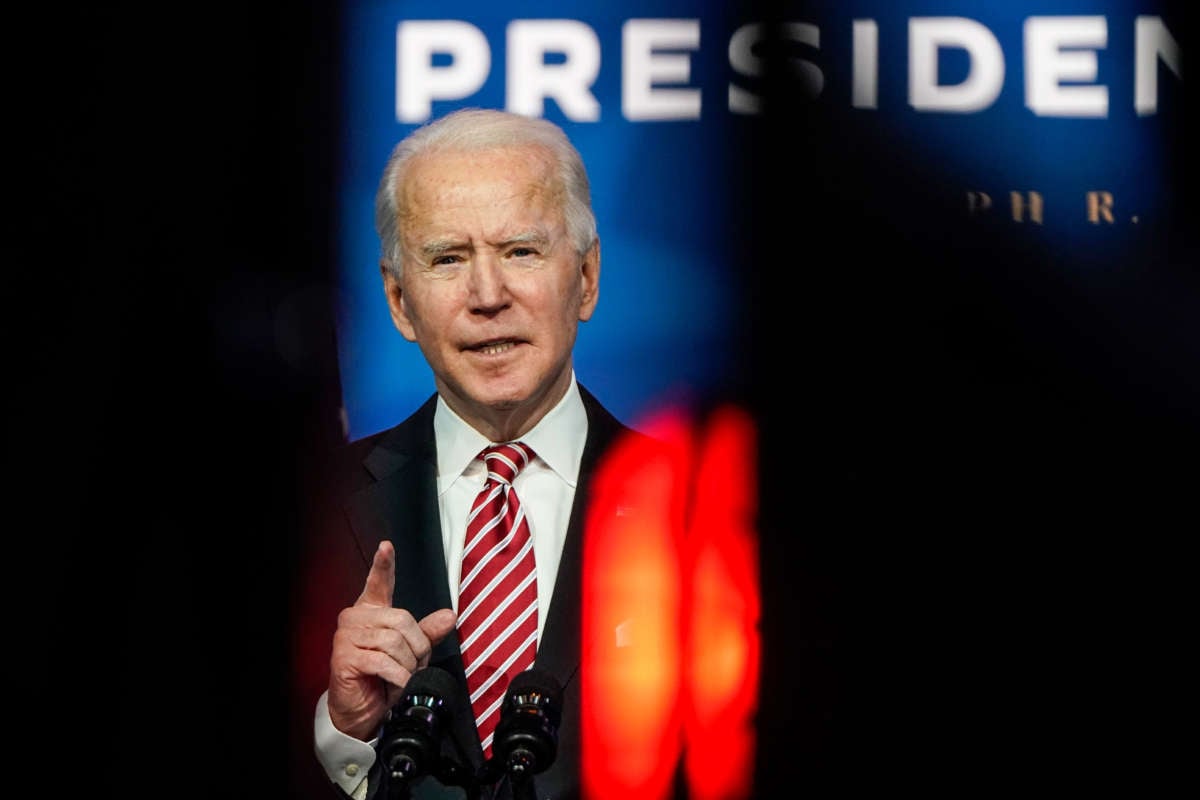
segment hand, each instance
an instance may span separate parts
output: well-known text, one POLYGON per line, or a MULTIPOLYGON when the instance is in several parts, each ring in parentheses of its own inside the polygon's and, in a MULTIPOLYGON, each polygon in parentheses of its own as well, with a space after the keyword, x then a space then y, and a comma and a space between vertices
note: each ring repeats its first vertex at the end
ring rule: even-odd
POLYGON ((417 622, 408 610, 392 608, 395 579, 395 551, 391 542, 384 540, 378 547, 363 590, 353 606, 344 609, 339 615, 332 648, 328 703, 331 720, 337 729, 366 742, 376 735, 386 713, 400 699, 404 687, 414 672, 428 665, 432 648, 446 637, 456 626, 456 616, 451 609, 439 609, 417 622))

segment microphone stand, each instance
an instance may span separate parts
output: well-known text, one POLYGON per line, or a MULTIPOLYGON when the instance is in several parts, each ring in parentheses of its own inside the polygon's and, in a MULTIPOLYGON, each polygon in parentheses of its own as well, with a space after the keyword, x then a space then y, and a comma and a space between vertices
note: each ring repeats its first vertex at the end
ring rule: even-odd
POLYGON ((467 800, 480 800, 481 796, 480 783, 477 776, 453 759, 445 756, 433 774, 443 786, 458 786, 464 790, 467 800))
MULTIPOLYGON (((444 786, 457 786, 463 789, 467 800, 481 800, 481 791, 479 779, 457 761, 444 755, 427 773, 444 786)), ((387 789, 387 800, 411 800, 411 781, 419 777, 424 773, 408 774, 397 771, 387 772, 385 767, 385 777, 387 789)))
POLYGON ((539 771, 536 755, 523 747, 517 747, 507 754, 496 754, 485 763, 479 772, 478 779, 483 784, 499 786, 507 777, 512 789, 512 800, 536 800, 534 776, 539 771))
POLYGON ((517 750, 510 755, 508 766, 508 773, 513 791, 513 800, 536 800, 533 777, 533 762, 528 757, 528 752, 521 750, 517 750))

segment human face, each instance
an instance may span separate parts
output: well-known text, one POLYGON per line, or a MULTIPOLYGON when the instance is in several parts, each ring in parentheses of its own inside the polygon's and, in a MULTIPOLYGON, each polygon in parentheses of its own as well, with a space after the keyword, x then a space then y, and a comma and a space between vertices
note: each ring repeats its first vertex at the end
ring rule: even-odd
POLYGON ((549 156, 541 148, 524 146, 469 152, 443 152, 423 155, 411 164, 401 191, 403 275, 399 282, 385 266, 383 277, 393 321, 406 339, 417 343, 434 374, 436 387, 454 411, 493 441, 511 440, 531 429, 561 398, 569 386, 577 324, 590 318, 598 299, 599 245, 580 255, 568 237, 562 210, 563 192, 553 177, 549 156))

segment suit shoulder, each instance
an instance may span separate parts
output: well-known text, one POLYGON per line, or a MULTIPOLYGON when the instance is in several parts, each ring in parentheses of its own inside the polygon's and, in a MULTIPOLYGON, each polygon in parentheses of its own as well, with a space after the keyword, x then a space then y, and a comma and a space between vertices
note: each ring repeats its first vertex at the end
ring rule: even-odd
POLYGON ((329 482, 344 494, 375 482, 413 460, 428 457, 434 449, 432 423, 435 396, 399 424, 355 440, 343 442, 328 452, 320 468, 329 482))

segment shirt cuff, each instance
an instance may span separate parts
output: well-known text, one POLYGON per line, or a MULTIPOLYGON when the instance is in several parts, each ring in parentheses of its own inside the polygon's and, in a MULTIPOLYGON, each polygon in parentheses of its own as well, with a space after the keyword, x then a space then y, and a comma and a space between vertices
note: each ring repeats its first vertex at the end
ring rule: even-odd
POLYGON ((328 689, 317 700, 314 718, 314 740, 316 757, 331 781, 353 798, 365 797, 367 789, 367 776, 376 759, 375 740, 365 742, 340 731, 332 724, 328 709, 328 689))

